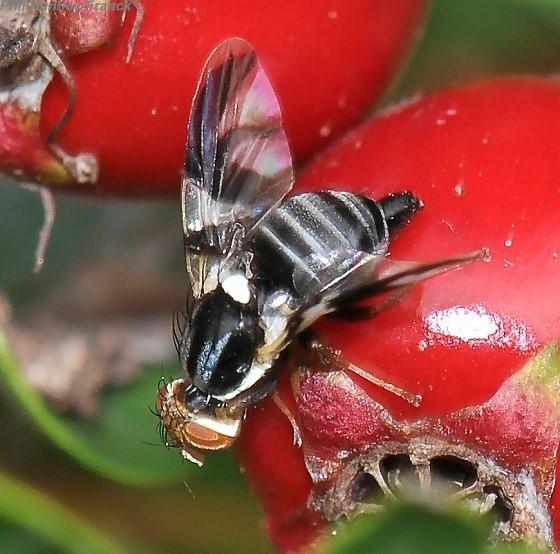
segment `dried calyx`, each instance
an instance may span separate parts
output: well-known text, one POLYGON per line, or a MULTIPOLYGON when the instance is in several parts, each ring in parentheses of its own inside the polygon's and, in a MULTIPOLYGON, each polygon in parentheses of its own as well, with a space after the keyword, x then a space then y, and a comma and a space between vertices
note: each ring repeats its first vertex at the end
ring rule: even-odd
POLYGON ((476 452, 463 446, 449 444, 432 437, 419 437, 407 443, 391 442, 385 444, 351 460, 341 468, 334 485, 325 492, 314 494, 313 505, 330 521, 336 521, 343 517, 352 517, 364 513, 374 513, 383 510, 385 499, 404 498, 408 500, 425 502, 438 507, 460 500, 467 509, 479 514, 489 514, 493 519, 492 536, 513 541, 521 540, 536 543, 553 551, 550 518, 539 500, 532 480, 526 471, 513 472, 476 452))
POLYGON ((313 483, 307 506, 329 522, 361 513, 381 511, 384 499, 402 496, 418 501, 446 505, 458 499, 474 512, 494 516, 493 537, 513 541, 522 540, 555 552, 550 506, 555 480, 556 458, 560 441, 560 405, 557 391, 560 387, 560 345, 552 343, 506 381, 487 402, 442 415, 398 420, 360 388, 343 371, 323 372, 308 370, 302 373, 298 382, 296 399, 305 465, 313 483))

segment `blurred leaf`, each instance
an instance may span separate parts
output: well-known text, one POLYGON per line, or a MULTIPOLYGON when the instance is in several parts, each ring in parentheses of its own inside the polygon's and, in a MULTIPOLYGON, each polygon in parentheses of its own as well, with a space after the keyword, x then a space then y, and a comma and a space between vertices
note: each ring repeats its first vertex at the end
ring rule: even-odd
POLYGON ((387 511, 376 515, 361 516, 342 528, 321 554, 399 554, 410 552, 417 554, 447 554, 451 551, 455 554, 474 554, 482 551, 488 529, 482 520, 472 521, 449 514, 435 512, 424 506, 404 504, 388 507, 387 511))
POLYGON ((184 274, 184 263, 182 259, 182 235, 180 229, 180 214, 178 202, 147 200, 113 200, 56 196, 56 217, 43 268, 40 273, 33 273, 35 251, 44 216, 39 194, 22 189, 16 182, 0 174, 0 290, 7 294, 17 311, 21 311, 21 306, 27 306, 39 299, 71 269, 85 260, 108 258, 129 262, 143 255, 136 250, 151 240, 156 240, 169 232, 173 242, 162 247, 162 270, 184 274))
POLYGON ((383 103, 390 103, 418 92, 427 91, 501 75, 529 73, 534 74, 548 74, 560 71, 560 1, 552 0, 433 0, 424 34, 400 78, 386 96, 383 103))
POLYGON ((123 552, 118 546, 77 516, 58 503, 26 485, 0 472, 0 549, 4 552, 31 552, 44 554, 58 552, 98 554, 118 554, 123 552))
POLYGON ((499 543, 488 546, 488 538, 492 523, 491 519, 467 512, 443 512, 425 505, 396 503, 388 502, 385 511, 378 514, 360 516, 346 525, 341 525, 323 550, 319 549, 320 554, 402 554, 412 552, 416 554, 493 554, 543 554, 543 551, 522 543, 499 543))
POLYGON ((10 523, 6 523, 0 519, 0 546, 4 552, 16 552, 19 554, 31 553, 36 554, 59 554, 61 547, 46 543, 44 538, 37 534, 29 531, 20 526, 10 523))
POLYGON ((549 550, 539 549, 534 546, 528 545, 520 542, 518 543, 500 543, 491 546, 487 546, 483 551, 484 554, 548 554, 549 550))
MULTIPOLYGON (((165 231, 174 221, 169 217, 170 205, 153 202, 97 202, 57 198, 57 215, 44 270, 38 275, 33 273, 35 245, 43 216, 39 196, 19 189, 16 184, 7 181, 0 184, 0 203, 2 210, 0 227, 0 288, 7 293, 16 313, 29 313, 36 302, 49 292, 51 283, 56 283, 72 267, 91 257, 104 259, 135 260, 138 254, 134 243, 144 239, 147 232, 151 238, 160 236, 162 220, 165 231)), ((157 431, 158 419, 149 412, 154 403, 158 382, 163 372, 168 375, 177 373, 178 367, 148 369, 134 384, 104 389, 99 415, 93 421, 71 416, 62 416, 50 409, 40 395, 29 386, 10 352, 6 339, 0 336, 0 374, 14 397, 46 436, 55 444, 86 467, 119 482, 137 485, 152 485, 182 478, 188 466, 182 466, 180 456, 166 450, 161 443, 157 431)), ((178 207, 174 207, 177 214, 177 267, 182 266, 178 207)), ((169 269, 165 260, 174 258, 170 248, 163 263, 162 273, 169 269)), ((149 264, 151 260, 147 259, 139 263, 149 264)), ((169 340, 171 344, 171 312, 169 340)))
POLYGON ((196 474, 193 468, 181 466, 179 456, 171 454, 160 444, 157 429, 158 420, 150 411, 145 399, 154 399, 160 374, 149 370, 137 381, 125 387, 113 388, 104 395, 102 408, 98 417, 91 422, 72 417, 61 416, 52 411, 27 382, 10 354, 8 345, 4 337, 0 335, 0 373, 12 392, 38 426, 56 445, 85 466, 105 476, 123 483, 146 486, 180 479, 189 470, 196 474))

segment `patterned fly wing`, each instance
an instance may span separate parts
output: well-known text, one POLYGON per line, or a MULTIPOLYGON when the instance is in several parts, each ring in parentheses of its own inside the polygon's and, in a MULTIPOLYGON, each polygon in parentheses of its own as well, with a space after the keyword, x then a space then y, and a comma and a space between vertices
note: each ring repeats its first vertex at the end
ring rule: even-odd
POLYGON ((234 38, 222 42, 210 55, 202 72, 191 110, 188 128, 185 174, 182 185, 183 228, 187 271, 195 299, 204 292, 204 283, 214 282, 225 258, 241 258, 242 245, 262 218, 277 205, 291 188, 294 180, 291 155, 283 128, 279 105, 271 85, 255 53, 249 44, 242 39, 234 38))
POLYGON ((188 271, 195 295, 200 296, 202 284, 208 273, 212 273, 224 258, 233 255, 264 215, 280 202, 292 186, 294 179, 290 151, 282 123, 280 108, 270 83, 251 46, 243 40, 235 38, 224 41, 210 55, 203 70, 193 102, 189 121, 186 154, 186 168, 182 186, 183 227, 188 271))

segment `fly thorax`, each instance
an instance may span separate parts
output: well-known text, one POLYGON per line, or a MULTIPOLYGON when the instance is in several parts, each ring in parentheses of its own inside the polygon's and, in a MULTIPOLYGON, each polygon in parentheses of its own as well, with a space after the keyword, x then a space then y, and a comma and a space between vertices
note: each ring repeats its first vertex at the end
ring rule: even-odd
POLYGON ((228 394, 218 397, 219 400, 226 402, 247 391, 257 392, 261 384, 267 383, 275 369, 280 355, 292 338, 291 331, 293 330, 296 310, 296 300, 288 291, 281 289, 275 291, 267 296, 260 309, 260 326, 264 331, 263 341, 255 353, 251 368, 246 374, 243 380, 238 386, 235 394, 228 394))
POLYGON ((251 298, 249 302, 241 302, 233 297, 243 297, 243 287, 235 277, 226 287, 236 289, 232 296, 220 285, 212 292, 201 297, 191 318, 182 343, 180 352, 181 362, 193 386, 209 397, 230 397, 235 395, 251 368, 257 351, 264 342, 264 332, 261 328, 256 300, 251 298))
MULTIPOLYGON (((207 256, 204 263, 203 272, 199 279, 201 283, 199 296, 202 294, 207 294, 214 291, 220 284, 226 293, 239 302, 246 304, 252 300, 254 295, 254 288, 250 280, 252 276, 248 263, 243 258, 241 261, 234 259, 223 260, 215 256, 207 256)), ((191 270, 190 275, 194 274, 191 270)))

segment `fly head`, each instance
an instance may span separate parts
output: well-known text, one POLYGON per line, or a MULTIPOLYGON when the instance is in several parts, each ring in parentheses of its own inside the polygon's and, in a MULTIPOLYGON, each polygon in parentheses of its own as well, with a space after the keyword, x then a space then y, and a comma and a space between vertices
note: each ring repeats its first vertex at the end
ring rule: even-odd
POLYGON ((244 411, 228 409, 215 402, 206 403, 202 401, 203 395, 195 388, 182 379, 177 379, 160 387, 156 399, 156 410, 166 435, 166 445, 179 448, 183 457, 201 466, 204 460, 204 453, 213 450, 218 450, 230 447, 239 434, 244 411))

